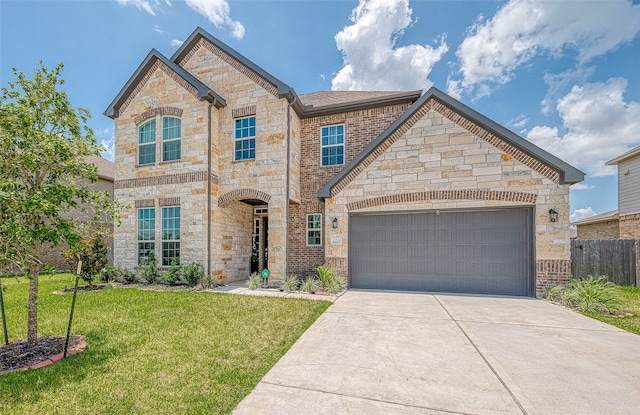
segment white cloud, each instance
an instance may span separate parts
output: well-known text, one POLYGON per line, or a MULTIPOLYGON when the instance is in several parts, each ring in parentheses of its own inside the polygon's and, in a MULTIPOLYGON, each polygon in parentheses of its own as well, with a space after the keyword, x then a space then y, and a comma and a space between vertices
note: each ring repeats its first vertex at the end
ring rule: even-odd
POLYGON ((570 221, 573 222, 591 217, 596 215, 596 212, 590 207, 586 207, 588 208, 578 209, 574 210, 574 212, 570 214, 570 221))
POLYGON ((542 112, 545 114, 550 114, 553 110, 559 98, 574 85, 585 84, 596 69, 592 65, 587 67, 580 67, 574 70, 568 70, 559 74, 552 74, 546 73, 544 76, 544 81, 549 87, 549 88, 545 97, 541 103, 542 107, 542 112))
POLYGON ((577 183, 575 184, 570 186, 570 190, 572 191, 576 191, 587 190, 595 189, 595 186, 584 183, 577 183))
POLYGON ((475 24, 469 28, 469 33, 456 52, 460 66, 461 79, 450 79, 447 86, 450 93, 459 95, 463 91, 473 92, 478 97, 490 94, 493 87, 507 83, 513 78, 515 69, 543 53, 559 59, 565 52, 574 53, 580 66, 594 57, 604 54, 633 39, 640 31, 640 5, 635 5, 626 0, 585 1, 512 0, 505 4, 491 19, 486 20, 481 16, 475 24))
POLYGON ((242 39, 245 32, 244 26, 238 21, 232 20, 230 16, 230 8, 227 0, 186 0, 186 4, 195 11, 205 17, 219 29, 226 29, 230 30, 233 37, 237 39, 242 39))
MULTIPOLYGON (((143 10, 154 16, 156 15, 155 11, 157 10, 160 4, 159 0, 115 0, 120 4, 124 6, 131 5, 136 6, 139 10, 143 10)), ((171 4, 167 2, 168 6, 171 4)))
POLYGON ((101 156, 113 162, 115 151, 115 138, 113 130, 114 129, 108 128, 101 131, 96 131, 98 136, 107 136, 107 138, 101 139, 99 141, 101 149, 101 156))
POLYGON ((605 162, 640 144, 640 102, 625 102, 623 95, 627 87, 627 80, 620 78, 611 78, 605 83, 589 83, 582 86, 574 86, 569 93, 557 101, 556 109, 561 117, 566 132, 562 133, 557 127, 537 126, 531 129, 526 136, 530 141, 575 166, 595 176, 611 175, 616 173, 615 167, 605 166, 605 162))
POLYGON ((507 124, 510 128, 519 129, 521 130, 523 128, 529 123, 529 118, 524 115, 525 114, 521 114, 516 117, 508 122, 507 124))
POLYGON ((394 90, 423 89, 433 85, 427 78, 432 68, 449 49, 443 36, 435 41, 436 47, 416 44, 405 46, 396 45, 404 32, 412 23, 412 11, 407 0, 360 0, 358 5, 352 12, 350 18, 353 24, 342 29, 335 37, 337 48, 342 52, 344 65, 332 80, 332 90, 394 90))
POLYGON ((182 45, 184 41, 182 40, 176 39, 172 39, 170 42, 172 48, 176 49, 182 45))

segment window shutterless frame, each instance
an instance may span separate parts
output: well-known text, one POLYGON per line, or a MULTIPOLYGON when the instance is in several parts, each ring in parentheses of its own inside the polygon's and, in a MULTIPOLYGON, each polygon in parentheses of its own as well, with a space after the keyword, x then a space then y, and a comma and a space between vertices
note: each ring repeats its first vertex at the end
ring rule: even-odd
POLYGON ((139 263, 150 258, 150 256, 155 254, 155 208, 139 208, 137 211, 137 259, 139 263))
POLYGON ((138 165, 153 164, 156 160, 156 119, 152 119, 142 124, 138 129, 139 133, 138 148, 138 165))
POLYGON ((180 258, 180 206, 173 206, 169 207, 162 207, 162 232, 161 236, 162 240, 162 266, 170 266, 172 261, 180 258))
POLYGON ((179 118, 171 117, 163 117, 162 120, 162 162, 179 160, 181 157, 181 121, 179 118))
POLYGON ((321 127, 321 166, 344 165, 344 124, 340 124, 338 125, 334 125, 321 127))
POLYGON ((306 246, 322 246, 322 215, 318 213, 314 214, 307 214, 306 218, 306 246))
POLYGON ((256 121, 255 116, 249 116, 235 119, 234 139, 234 161, 251 160, 255 159, 256 139, 256 121))

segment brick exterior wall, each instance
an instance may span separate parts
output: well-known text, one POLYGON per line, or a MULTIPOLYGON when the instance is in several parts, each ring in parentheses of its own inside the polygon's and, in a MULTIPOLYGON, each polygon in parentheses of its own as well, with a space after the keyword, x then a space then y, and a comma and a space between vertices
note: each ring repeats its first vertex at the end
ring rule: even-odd
POLYGON ((324 228, 332 220, 325 215, 324 201, 316 197, 317 192, 348 163, 359 154, 409 107, 409 103, 379 108, 305 119, 301 121, 300 190, 300 204, 290 206, 289 245, 289 252, 288 263, 290 272, 303 275, 313 273, 319 265, 325 263, 325 246, 306 246, 306 214, 319 213, 323 215, 324 228), (322 127, 337 124, 344 124, 345 142, 345 165, 321 167, 321 141, 320 136, 322 127))
POLYGON ((540 296, 546 287, 554 285, 566 284, 569 280, 571 272, 571 260, 536 260, 536 293, 540 296))
POLYGON ((607 221, 581 225, 577 225, 577 239, 620 239, 620 224, 618 219, 607 221))
POLYGON ((633 214, 629 215, 620 216, 619 221, 619 230, 621 239, 640 239, 640 214, 633 214))

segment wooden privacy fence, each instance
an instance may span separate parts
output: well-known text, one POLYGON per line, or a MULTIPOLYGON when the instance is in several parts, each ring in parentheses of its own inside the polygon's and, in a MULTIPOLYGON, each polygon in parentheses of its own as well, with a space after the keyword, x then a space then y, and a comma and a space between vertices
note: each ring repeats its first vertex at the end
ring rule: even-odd
POLYGON ((585 277, 589 275, 598 276, 607 276, 608 280, 620 285, 631 285, 640 286, 640 239, 620 239, 616 240, 571 240, 571 269, 573 277, 585 277))

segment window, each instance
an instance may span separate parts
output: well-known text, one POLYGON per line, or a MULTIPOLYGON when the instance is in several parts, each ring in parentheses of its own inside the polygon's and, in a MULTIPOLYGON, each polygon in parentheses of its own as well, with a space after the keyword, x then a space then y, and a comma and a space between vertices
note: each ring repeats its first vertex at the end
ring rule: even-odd
POLYGON ((176 206, 172 207, 162 207, 162 266, 167 266, 171 265, 172 260, 180 257, 180 206, 176 206))
POLYGON ((255 159, 255 137, 256 133, 255 122, 255 116, 251 116, 235 120, 235 161, 255 159))
POLYGON ((156 138, 155 134, 156 126, 156 121, 154 119, 148 121, 139 127, 139 144, 138 148, 139 154, 138 165, 155 163, 156 157, 155 159, 156 147, 155 142, 156 138))
POLYGON ((155 251, 155 208, 140 208, 138 211, 138 263, 149 258, 155 251))
POLYGON ((307 235, 307 246, 317 246, 321 245, 321 234, 322 218, 321 214, 307 214, 307 225, 306 229, 307 235))
POLYGON ((162 132, 163 148, 163 161, 168 161, 179 160, 181 157, 181 121, 179 118, 167 117, 163 117, 163 128, 162 132))
POLYGON ((322 127, 321 132, 321 165, 324 166, 340 165, 344 164, 344 125, 336 125, 332 126, 322 127))

